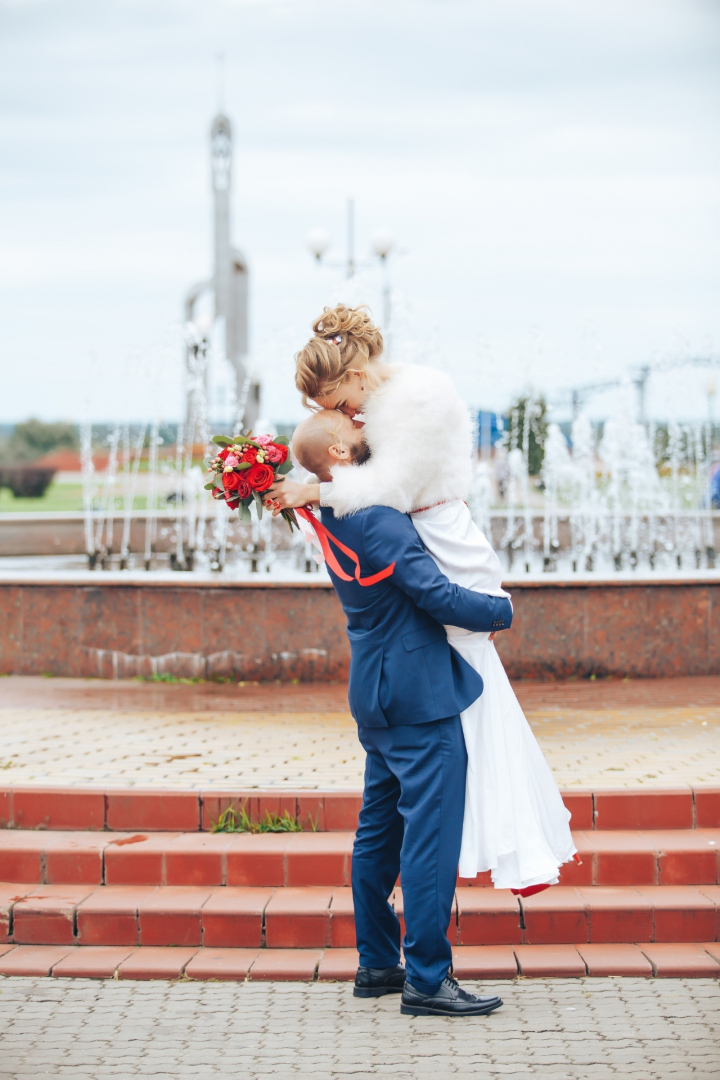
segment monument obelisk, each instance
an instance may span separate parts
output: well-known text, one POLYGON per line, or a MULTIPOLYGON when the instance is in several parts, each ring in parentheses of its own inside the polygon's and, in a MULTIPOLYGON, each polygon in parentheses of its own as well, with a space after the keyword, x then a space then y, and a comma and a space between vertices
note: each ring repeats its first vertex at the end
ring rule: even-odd
POLYGON ((259 412, 260 398, 260 384, 251 380, 248 364, 248 268, 246 259, 238 249, 232 246, 230 238, 230 204, 232 173, 232 126, 227 116, 220 111, 211 122, 211 165, 214 208, 214 264, 212 280, 199 282, 189 290, 185 302, 185 320, 191 324, 194 320, 195 308, 201 296, 207 292, 212 292, 214 299, 214 315, 223 320, 225 356, 234 369, 238 418, 245 429, 252 426, 259 412))

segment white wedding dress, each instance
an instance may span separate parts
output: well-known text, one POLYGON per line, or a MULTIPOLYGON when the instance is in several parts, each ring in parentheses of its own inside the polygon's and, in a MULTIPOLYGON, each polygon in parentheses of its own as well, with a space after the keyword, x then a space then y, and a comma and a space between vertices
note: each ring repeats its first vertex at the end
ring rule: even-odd
MULTIPOLYGON (((461 878, 473 878, 479 873, 490 871, 494 887, 529 892, 558 881, 559 866, 572 859, 576 851, 569 826, 570 813, 564 805, 554 779, 514 693, 499 656, 487 633, 478 633, 451 626, 445 627, 450 644, 482 677, 485 691, 461 716, 468 757, 464 818, 459 870, 461 878)), ((440 569, 453 582, 472 590, 498 596, 509 596, 501 587, 501 566, 496 554, 472 519, 465 502, 456 499, 410 514, 423 544, 440 569)))
MULTIPOLYGON (((409 514, 429 554, 452 582, 476 591, 503 596, 500 562, 486 539, 473 522, 465 502, 471 486, 474 436, 470 413, 446 373, 411 364, 393 365, 393 375, 364 402, 362 417, 372 457, 361 466, 333 466, 331 482, 320 484, 321 504, 330 506, 338 517, 375 505, 385 505, 409 514)), ((489 635, 447 626, 449 643, 481 674, 485 685, 483 695, 461 715, 469 759, 459 875, 467 879, 489 870, 495 887, 532 891, 557 882, 559 867, 576 853, 569 827, 569 818, 552 775, 520 707, 489 635)), ((305 539, 317 539, 309 525, 305 539)))

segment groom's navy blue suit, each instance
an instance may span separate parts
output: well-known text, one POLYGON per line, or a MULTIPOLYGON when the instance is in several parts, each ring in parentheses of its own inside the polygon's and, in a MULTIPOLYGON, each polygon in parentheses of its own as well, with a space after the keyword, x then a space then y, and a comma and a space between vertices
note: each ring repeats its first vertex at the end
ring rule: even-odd
MULTIPOLYGON (((363 803, 352 858, 352 881, 357 941, 361 965, 379 969, 399 963, 401 926, 388 901, 400 871, 406 931, 403 946, 409 983, 424 994, 436 992, 451 963, 451 948, 446 933, 450 920, 461 841, 467 759, 459 713, 482 694, 482 678, 449 645, 442 623, 476 631, 500 630, 511 626, 512 610, 509 600, 474 593, 448 581, 425 550, 409 516, 379 505, 338 520, 327 507, 321 511, 323 525, 359 557, 362 576, 370 576, 395 562, 393 575, 368 587, 329 571, 348 620, 347 630, 351 646, 349 701, 367 757, 363 803)), ((351 575, 355 569, 351 560, 334 549, 341 566, 351 575)))

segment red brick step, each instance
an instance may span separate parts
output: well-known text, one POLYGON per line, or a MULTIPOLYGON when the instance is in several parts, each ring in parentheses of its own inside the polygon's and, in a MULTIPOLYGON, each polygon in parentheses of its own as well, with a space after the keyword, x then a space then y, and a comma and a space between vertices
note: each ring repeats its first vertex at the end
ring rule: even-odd
MULTIPOLYGON (((353 834, 349 832, 259 834, 157 833, 121 833, 64 831, 0 830, 0 880, 53 885, 82 885, 283 887, 324 886, 329 888, 349 885, 353 834)), ((600 886, 717 885, 720 881, 720 829, 648 830, 584 831, 573 833, 582 863, 569 863, 561 869, 561 884, 575 887, 600 886)), ((491 885, 489 873, 459 884, 474 888, 491 885)))
MULTIPOLYGON (((282 815, 286 810, 307 831, 354 831, 362 799, 359 791, 197 790, 81 787, 48 787, 21 785, 0 785, 0 827, 31 829, 194 832, 207 831, 227 807, 245 807, 252 821, 260 821, 268 811, 282 815)), ((719 828, 720 824, 720 786, 701 786, 670 789, 573 790, 563 791, 564 802, 572 814, 573 828, 582 830, 719 828)))
MULTIPOLYGON (((9 884, 2 887, 4 938, 7 943, 45 945, 268 948, 272 949, 343 948, 355 946, 351 889, 345 886, 261 887, 157 886, 78 886, 9 884)), ((720 886, 575 887, 559 885, 529 898, 519 898, 506 891, 458 887, 447 935, 459 947, 489 945, 526 946, 719 941, 720 886)), ((396 888, 392 901, 402 921, 402 890, 396 888)))
POLYGON ((210 834, 204 833, 108 833, 17 830, 0 830, 0 880, 48 884, 127 885, 268 886, 349 885, 353 833, 210 834))

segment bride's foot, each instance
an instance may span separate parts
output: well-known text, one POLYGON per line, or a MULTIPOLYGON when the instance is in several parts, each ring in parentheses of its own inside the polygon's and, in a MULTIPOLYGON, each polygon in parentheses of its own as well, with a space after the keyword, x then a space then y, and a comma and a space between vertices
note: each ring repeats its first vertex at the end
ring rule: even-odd
POLYGON ((408 981, 403 990, 400 1013, 407 1015, 419 1016, 424 1015, 460 1016, 472 1016, 485 1015, 502 1006, 502 999, 496 996, 479 996, 463 990, 452 976, 448 973, 436 994, 428 996, 415 989, 408 981))

